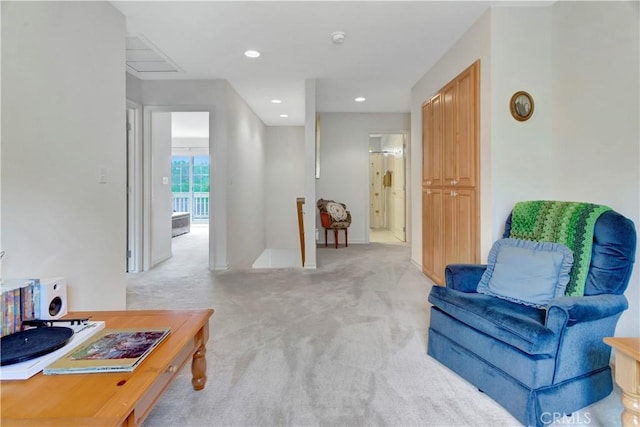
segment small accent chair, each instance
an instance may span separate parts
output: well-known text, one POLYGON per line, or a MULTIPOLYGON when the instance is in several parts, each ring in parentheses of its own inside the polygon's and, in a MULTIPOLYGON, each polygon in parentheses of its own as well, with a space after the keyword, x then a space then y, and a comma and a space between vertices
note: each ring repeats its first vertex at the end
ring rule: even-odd
POLYGON ((317 205, 320 212, 320 216, 322 225, 325 230, 325 247, 327 247, 327 231, 331 228, 334 232, 335 247, 338 248, 338 230, 344 230, 345 234, 345 247, 348 247, 348 228, 351 223, 351 215, 350 211, 346 210, 346 205, 343 203, 339 203, 332 200, 319 199, 317 205))
MULTIPOLYGON (((613 336, 617 321, 628 305, 624 292, 628 285, 635 257, 636 233, 633 222, 613 210, 608 210, 595 217, 592 237, 585 236, 580 246, 568 251, 573 254, 573 267, 584 254, 585 272, 584 290, 569 297, 564 289, 546 299, 541 306, 531 306, 507 297, 506 289, 518 289, 522 293, 535 294, 541 290, 537 267, 528 268, 527 264, 539 266, 543 256, 556 257, 559 252, 548 250, 550 240, 524 242, 522 237, 514 237, 515 209, 506 221, 504 239, 497 241, 488 258, 488 265, 455 264, 447 266, 445 272, 446 286, 433 286, 429 296, 431 310, 428 337, 428 354, 464 378, 500 404, 525 426, 540 426, 553 422, 557 414, 570 414, 609 395, 613 389, 610 365, 610 347, 603 342, 603 337, 613 336), (535 251, 529 248, 516 259, 513 245, 544 245, 535 251), (502 279, 502 289, 497 286, 491 291, 492 283, 499 283, 502 279), (520 271, 533 269, 532 273, 522 275, 520 271)), ((577 241, 578 234, 564 224, 556 228, 577 241)), ((559 284, 563 279, 555 279, 552 274, 549 279, 559 284)), ((574 216, 570 224, 580 224, 574 216)), ((546 222, 544 226, 553 226, 558 223, 546 222)), ((568 202, 541 202, 546 203, 572 203, 568 202)))

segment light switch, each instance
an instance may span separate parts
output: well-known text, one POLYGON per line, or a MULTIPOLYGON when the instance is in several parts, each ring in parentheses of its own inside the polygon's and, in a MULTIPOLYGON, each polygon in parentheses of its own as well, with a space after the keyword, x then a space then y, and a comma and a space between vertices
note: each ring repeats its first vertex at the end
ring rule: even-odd
POLYGON ((105 167, 100 167, 99 170, 98 183, 101 184, 106 184, 107 182, 107 168, 105 167))
POLYGON ((162 178, 162 184, 164 185, 168 185, 169 183, 169 178, 164 176, 162 178))

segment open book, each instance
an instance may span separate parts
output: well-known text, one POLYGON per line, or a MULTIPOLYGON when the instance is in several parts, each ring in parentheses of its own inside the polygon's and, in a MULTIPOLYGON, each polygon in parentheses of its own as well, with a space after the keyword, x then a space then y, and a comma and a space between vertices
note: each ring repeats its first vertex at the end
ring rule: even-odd
POLYGON ((163 341, 170 332, 170 327, 156 328, 110 329, 104 329, 62 357, 43 369, 44 375, 83 373, 131 372, 150 354, 155 347, 163 341))

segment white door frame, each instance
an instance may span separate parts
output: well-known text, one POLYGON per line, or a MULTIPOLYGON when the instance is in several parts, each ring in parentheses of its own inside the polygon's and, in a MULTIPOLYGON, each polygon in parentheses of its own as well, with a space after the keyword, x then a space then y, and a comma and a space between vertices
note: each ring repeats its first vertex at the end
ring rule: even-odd
MULTIPOLYGON (((368 133, 369 137, 372 135, 403 135, 403 144, 404 180, 404 215, 405 243, 409 242, 408 236, 410 235, 409 224, 408 219, 410 218, 409 214, 410 210, 410 203, 408 195, 409 193, 408 189, 409 183, 406 176, 409 176, 409 165, 410 163, 408 159, 409 154, 408 150, 409 144, 409 131, 385 131, 381 132, 377 131, 368 133)), ((366 230, 365 243, 370 243, 370 233, 371 227, 369 215, 367 211, 366 220, 366 230)), ((370 201, 370 191, 369 176, 367 176, 367 201, 370 201)), ((369 165, 370 159, 369 152, 367 149, 367 165, 369 165)), ((369 168, 367 168, 367 174, 369 174, 369 168)), ((368 143, 366 147, 370 147, 368 143)))
POLYGON ((216 181, 211 181, 214 174, 214 163, 215 159, 211 159, 213 152, 214 110, 213 106, 203 105, 175 105, 149 106, 145 105, 143 108, 143 119, 144 129, 142 165, 143 169, 143 255, 143 269, 148 271, 151 267, 151 211, 152 207, 151 200, 151 153, 152 149, 151 144, 151 116, 153 112, 209 112, 209 148, 210 166, 211 170, 210 174, 209 221, 209 269, 214 270, 216 257, 214 239, 217 230, 213 216, 212 206, 214 203, 216 181))
POLYGON ((127 250, 130 251, 127 255, 127 272, 137 272, 142 271, 142 267, 143 249, 142 245, 143 237, 143 221, 142 206, 143 202, 142 179, 142 106, 134 101, 126 100, 127 127, 127 179, 128 185, 126 190, 127 200, 127 250))

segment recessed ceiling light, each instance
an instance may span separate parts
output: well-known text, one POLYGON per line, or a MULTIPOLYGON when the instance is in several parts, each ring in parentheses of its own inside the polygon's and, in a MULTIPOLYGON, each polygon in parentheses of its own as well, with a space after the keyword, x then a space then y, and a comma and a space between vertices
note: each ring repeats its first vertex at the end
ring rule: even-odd
POLYGON ((248 50, 244 53, 246 57, 252 58, 256 58, 260 56, 260 54, 258 51, 254 50, 248 50))
POLYGON ((359 102, 363 102, 367 99, 363 97, 358 97, 354 99, 356 100, 354 101, 359 102))
POLYGON ((274 99, 270 101, 275 104, 280 104, 282 101, 278 99, 274 99))
POLYGON ((286 118, 289 117, 288 114, 280 114, 281 119, 282 118, 286 118))

